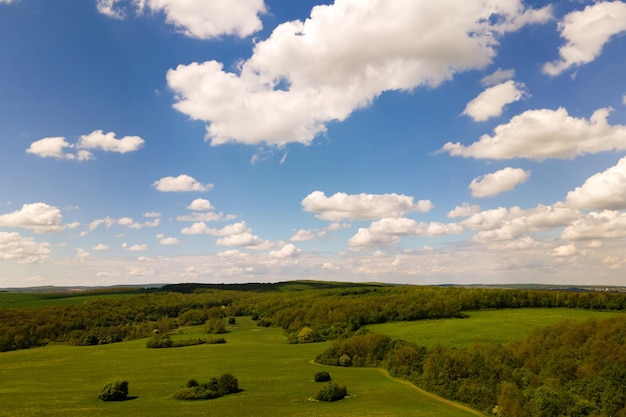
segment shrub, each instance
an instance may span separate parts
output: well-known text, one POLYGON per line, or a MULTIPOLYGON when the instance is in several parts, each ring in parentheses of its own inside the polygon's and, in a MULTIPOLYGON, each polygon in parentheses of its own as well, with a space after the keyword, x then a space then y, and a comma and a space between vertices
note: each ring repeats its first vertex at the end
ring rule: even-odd
POLYGON ((110 383, 106 384, 101 390, 99 397, 102 401, 122 401, 126 399, 128 395, 128 381, 123 380, 121 381, 117 381, 110 383))
POLYGON ((232 374, 227 373, 218 378, 213 377, 206 383, 200 384, 194 379, 189 380, 186 385, 174 393, 174 398, 181 400, 202 400, 218 398, 224 395, 231 394, 239 392, 238 381, 232 374))
POLYGON ((173 346, 173 342, 168 334, 160 334, 156 333, 151 339, 146 342, 146 348, 168 348, 173 346))
POLYGON ((331 377, 329 373, 325 371, 319 371, 321 372, 316 372, 314 375, 314 381, 317 382, 327 382, 331 380, 331 377))
POLYGON ((336 401, 343 399, 347 396, 347 386, 340 386, 333 382, 329 382, 323 389, 319 391, 315 398, 316 400, 321 401, 331 402, 336 401))
POLYGON ((232 325, 236 324, 236 320, 235 317, 230 317, 228 320, 228 324, 231 325, 232 325))
POLYGON ((208 333, 217 334, 221 334, 226 333, 226 327, 225 323, 223 319, 218 317, 212 317, 207 320, 205 324, 205 331, 208 333))

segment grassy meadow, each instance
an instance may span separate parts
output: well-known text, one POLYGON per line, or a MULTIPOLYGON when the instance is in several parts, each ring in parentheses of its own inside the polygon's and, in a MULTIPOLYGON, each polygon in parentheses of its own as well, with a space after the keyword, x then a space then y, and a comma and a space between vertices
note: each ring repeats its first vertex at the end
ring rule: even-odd
MULTIPOLYGON (((287 344, 281 329, 260 327, 248 318, 238 318, 237 323, 225 337, 228 343, 221 345, 203 345, 179 348, 147 349, 144 340, 85 347, 58 345, 0 353, 0 417, 85 416, 268 416, 418 416, 459 417, 476 415, 476 412, 461 408, 422 392, 410 385, 390 378, 379 369, 322 367, 311 362, 314 357, 328 347, 328 343, 296 345, 287 344), (226 372, 232 373, 238 380, 242 392, 212 400, 187 402, 173 399, 172 394, 190 378, 205 382, 226 372), (327 370, 336 382, 347 386, 351 397, 334 403, 315 402, 310 400, 324 385, 313 381, 314 372, 327 370), (129 380, 129 401, 105 403, 99 400, 98 395, 102 386, 117 379, 129 380)), ((183 333, 172 338, 202 337, 198 328, 189 328, 183 333)))
POLYGON ((534 329, 538 327, 550 326, 566 320, 578 322, 589 319, 601 319, 624 313, 560 308, 524 308, 517 309, 483 310, 466 312, 470 317, 461 319, 455 318, 444 319, 396 322, 377 324, 366 326, 371 330, 398 339, 414 342, 422 346, 431 347, 435 345, 465 347, 477 342, 486 343, 504 343, 515 340, 520 340, 534 329))

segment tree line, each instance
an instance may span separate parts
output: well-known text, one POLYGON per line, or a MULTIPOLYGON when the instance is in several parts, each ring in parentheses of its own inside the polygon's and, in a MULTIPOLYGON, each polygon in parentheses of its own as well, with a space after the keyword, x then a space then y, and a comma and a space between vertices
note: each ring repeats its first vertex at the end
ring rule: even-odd
POLYGON ((183 326, 204 324, 211 325, 211 319, 238 316, 253 316, 259 325, 282 327, 290 343, 305 343, 351 336, 365 325, 384 322, 456 317, 464 317, 464 311, 496 308, 557 307, 605 310, 626 310, 626 294, 615 293, 447 287, 365 285, 357 284, 309 285, 300 282, 292 287, 272 285, 266 289, 261 283, 252 290, 246 288, 221 290, 186 285, 181 293, 176 286, 144 294, 121 295, 113 298, 98 298, 79 305, 52 307, 0 307, 0 352, 46 345, 51 342, 78 345, 109 343, 152 336, 156 329, 162 334, 183 326))

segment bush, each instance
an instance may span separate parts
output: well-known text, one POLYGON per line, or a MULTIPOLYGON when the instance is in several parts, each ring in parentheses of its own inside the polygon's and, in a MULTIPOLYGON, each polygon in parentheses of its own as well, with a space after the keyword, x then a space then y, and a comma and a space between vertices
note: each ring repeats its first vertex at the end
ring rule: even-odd
POLYGON ((186 386, 181 388, 173 394, 175 399, 184 400, 202 400, 218 398, 224 395, 231 394, 239 392, 238 381, 232 374, 227 373, 218 378, 212 377, 207 383, 199 384, 197 380, 192 379, 187 382, 186 386))
POLYGON ((207 320, 204 327, 206 332, 214 334, 222 334, 227 332, 225 323, 223 319, 218 317, 212 317, 207 320))
POLYGON ((319 401, 323 401, 330 402, 337 401, 343 399, 347 396, 347 386, 340 386, 335 383, 331 382, 323 388, 316 396, 315 399, 319 401))
POLYGON ((319 371, 321 372, 316 372, 314 375, 314 381, 317 382, 327 382, 331 380, 331 377, 329 373, 325 371, 319 371))
POLYGON ((105 385, 101 390, 99 397, 102 401, 122 401, 126 399, 128 395, 128 381, 122 380, 124 381, 116 381, 105 385))
POLYGON ((231 325, 232 325, 236 324, 236 320, 235 317, 230 317, 228 320, 228 324, 231 325))

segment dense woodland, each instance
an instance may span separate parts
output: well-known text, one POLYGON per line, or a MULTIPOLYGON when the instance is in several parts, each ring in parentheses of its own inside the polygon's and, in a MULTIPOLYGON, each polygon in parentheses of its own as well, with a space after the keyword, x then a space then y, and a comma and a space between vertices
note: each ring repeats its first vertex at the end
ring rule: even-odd
POLYGON ((260 326, 282 327, 289 343, 307 343, 325 340, 334 340, 331 348, 319 355, 318 362, 340 366, 381 366, 397 376, 444 397, 467 404, 479 410, 506 417, 523 416, 626 416, 626 319, 618 318, 574 324, 564 323, 555 327, 537 330, 523 341, 504 344, 475 345, 469 348, 436 347, 429 349, 407 342, 368 332, 363 326, 376 323, 465 316, 465 311, 504 308, 551 307, 604 310, 626 310, 626 294, 597 292, 445 287, 428 287, 305 283, 299 282, 222 288, 197 285, 168 286, 158 289, 129 291, 116 297, 94 298, 81 304, 55 307, 0 307, 0 352, 55 343, 82 345, 110 343, 164 334, 181 327, 214 323, 220 318, 251 315, 260 326))

